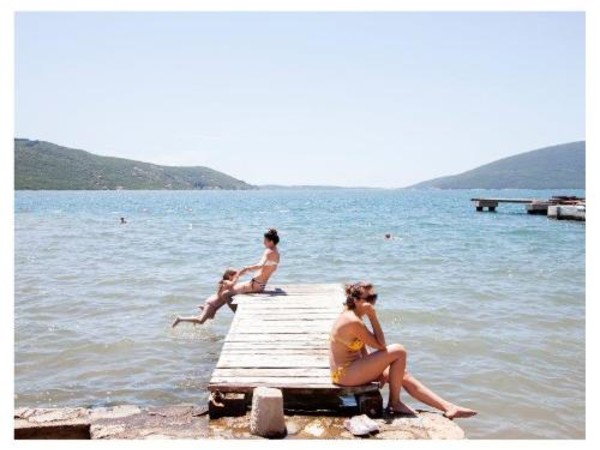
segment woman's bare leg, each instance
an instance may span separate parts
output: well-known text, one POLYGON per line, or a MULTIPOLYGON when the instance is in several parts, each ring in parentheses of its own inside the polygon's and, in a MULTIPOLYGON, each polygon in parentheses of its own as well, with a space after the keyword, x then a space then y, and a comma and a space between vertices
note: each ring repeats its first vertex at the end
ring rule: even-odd
POLYGON ((388 406, 395 412, 410 414, 414 414, 413 410, 401 402, 400 397, 400 393, 406 365, 406 351, 403 346, 396 344, 388 345, 386 350, 377 351, 355 361, 347 368, 341 380, 341 384, 351 386, 361 385, 371 381, 375 381, 379 379, 389 365, 389 374, 390 392, 388 406))
POLYGON ((404 373, 403 386, 409 395, 427 405, 443 411, 445 416, 451 419, 456 418, 463 418, 470 417, 478 413, 473 410, 455 405, 449 402, 434 392, 413 376, 407 372, 404 373))

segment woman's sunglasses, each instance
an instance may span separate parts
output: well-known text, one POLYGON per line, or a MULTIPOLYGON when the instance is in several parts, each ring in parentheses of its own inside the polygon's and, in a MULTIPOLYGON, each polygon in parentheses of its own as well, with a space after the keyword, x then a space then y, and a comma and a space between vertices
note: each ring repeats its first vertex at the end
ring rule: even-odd
POLYGON ((361 299, 366 301, 369 302, 373 303, 377 300, 378 296, 378 294, 371 294, 364 297, 361 297, 361 299))

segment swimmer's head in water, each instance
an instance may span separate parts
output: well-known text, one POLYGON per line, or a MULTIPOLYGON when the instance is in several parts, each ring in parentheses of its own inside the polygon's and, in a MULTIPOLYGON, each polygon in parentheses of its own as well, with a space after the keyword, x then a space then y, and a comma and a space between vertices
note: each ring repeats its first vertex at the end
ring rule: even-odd
POLYGON ((386 239, 390 239, 391 238, 391 234, 390 233, 386 233, 385 236, 386 239))
POLYGON ((264 234, 264 244, 267 248, 271 248, 275 246, 279 243, 279 238, 277 230, 273 228, 269 228, 264 234))

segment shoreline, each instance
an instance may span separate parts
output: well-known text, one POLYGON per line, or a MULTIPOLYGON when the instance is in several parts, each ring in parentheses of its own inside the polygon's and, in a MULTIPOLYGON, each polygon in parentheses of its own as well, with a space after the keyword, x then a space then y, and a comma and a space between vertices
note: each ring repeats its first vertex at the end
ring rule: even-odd
MULTIPOLYGON (((207 407, 189 404, 141 407, 133 405, 88 408, 76 407, 48 408, 17 407, 14 412, 14 435, 15 439, 152 439, 263 439, 250 433, 250 410, 244 416, 209 419, 207 407)), ((375 419, 382 430, 369 438, 401 440, 465 439, 465 433, 459 425, 437 413, 420 411, 416 417, 402 417, 375 419)), ((343 422, 350 415, 310 414, 297 414, 292 411, 286 411, 285 418, 288 439, 365 439, 352 435, 344 429, 343 422)))

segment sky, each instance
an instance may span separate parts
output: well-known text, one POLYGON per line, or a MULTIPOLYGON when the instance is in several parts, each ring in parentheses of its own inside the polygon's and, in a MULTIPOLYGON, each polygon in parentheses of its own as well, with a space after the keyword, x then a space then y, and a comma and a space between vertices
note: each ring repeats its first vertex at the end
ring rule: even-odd
POLYGON ((402 187, 434 177, 458 173, 497 159, 544 146, 585 139, 585 13, 372 13, 21 13, 16 14, 15 69, 15 137, 43 140, 96 153, 169 165, 199 165, 211 167, 253 184, 311 184, 349 186, 402 187))

